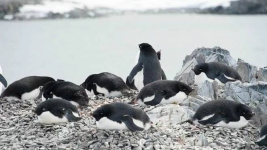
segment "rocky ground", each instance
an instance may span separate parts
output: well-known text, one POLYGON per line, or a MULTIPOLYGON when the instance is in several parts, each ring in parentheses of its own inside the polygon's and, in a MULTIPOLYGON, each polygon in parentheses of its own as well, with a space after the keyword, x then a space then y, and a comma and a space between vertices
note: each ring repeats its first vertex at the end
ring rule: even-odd
MULTIPOLYGON (((154 150, 183 149, 261 149, 253 143, 258 137, 258 130, 254 125, 249 125, 242 129, 231 129, 219 127, 205 127, 197 128, 187 123, 180 125, 178 123, 169 125, 160 123, 161 116, 164 116, 162 109, 154 117, 156 110, 166 106, 150 107, 143 108, 152 119, 151 119, 154 123, 150 130, 141 132, 121 131, 117 131, 113 130, 109 131, 96 129, 95 121, 90 113, 103 104, 114 102, 129 102, 137 94, 133 92, 128 96, 119 98, 109 99, 101 97, 96 97, 89 102, 90 106, 79 111, 83 118, 81 121, 73 123, 67 123, 48 125, 43 125, 37 122, 37 117, 34 113, 36 106, 41 102, 40 100, 24 101, 13 99, 0 99, 0 150, 11 149, 47 149, 51 148, 64 149, 105 149, 124 150, 128 149, 145 150, 154 150)), ((171 103, 177 108, 187 106, 181 106, 171 103)), ((179 120, 181 118, 171 118, 179 120)))

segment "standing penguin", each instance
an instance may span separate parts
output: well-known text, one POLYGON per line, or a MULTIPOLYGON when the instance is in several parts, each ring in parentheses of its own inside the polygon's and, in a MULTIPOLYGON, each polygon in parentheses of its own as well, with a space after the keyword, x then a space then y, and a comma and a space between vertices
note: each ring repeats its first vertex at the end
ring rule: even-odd
POLYGON ((146 85, 140 92, 137 97, 136 100, 138 104, 145 105, 153 105, 162 104, 179 103, 183 101, 193 90, 191 87, 181 82, 177 81, 159 80, 161 81, 156 81, 146 85))
POLYGON ((3 90, 4 92, 4 90, 7 86, 7 81, 6 80, 2 74, 3 74, 1 66, 0 67, 0 94, 1 94, 3 90))
POLYGON ((38 105, 35 111, 38 117, 38 121, 41 123, 48 124, 54 123, 69 122, 74 122, 78 121, 82 119, 79 115, 77 108, 68 101, 67 100, 59 99, 53 99, 45 101, 38 105))
POLYGON ((42 87, 47 83, 52 81, 56 81, 53 78, 44 76, 28 76, 30 77, 26 77, 14 82, 7 87, 3 92, 0 97, 2 98, 5 97, 14 97, 23 100, 32 100, 38 98, 39 94, 40 95, 42 87))
POLYGON ((99 129, 110 129, 110 130, 114 129, 121 130, 128 129, 132 131, 137 131, 148 130, 151 126, 149 117, 147 115, 143 110, 135 108, 127 104, 121 103, 116 102, 116 103, 107 104, 102 106, 93 112, 93 116, 96 120, 96 124, 99 129))
POLYGON ((43 95, 42 99, 45 100, 53 98, 59 98, 64 99, 70 101, 73 105, 78 106, 87 106, 89 102, 89 99, 87 94, 86 93, 85 89, 73 83, 64 81, 53 81, 44 85, 43 90, 43 95))
POLYGON ((228 100, 215 100, 208 102, 200 106, 193 117, 192 120, 196 125, 199 124, 206 125, 210 124, 211 125, 227 127, 234 128, 241 128, 247 125, 249 120, 254 116, 254 114, 249 107, 243 104, 228 100))
POLYGON ((267 146, 267 125, 264 125, 261 130, 260 133, 260 137, 255 143, 259 145, 260 146, 267 146))
POLYGON ((233 69, 233 68, 222 63, 216 62, 213 62, 209 63, 202 63, 195 66, 193 70, 195 74, 195 82, 197 85, 201 84, 207 80, 211 81, 212 82, 216 80, 220 85, 222 85, 228 82, 242 81, 242 79, 236 70, 233 69))
POLYGON ((113 74, 106 72, 102 72, 104 73, 94 74, 90 75, 81 85, 84 89, 85 88, 88 95, 89 96, 97 95, 102 94, 107 97, 118 97, 122 95, 129 89, 123 80, 123 79, 113 74))
POLYGON ((136 87, 136 89, 140 91, 144 86, 155 81, 160 80, 164 80, 167 78, 166 77, 163 70, 162 70, 159 59, 160 55, 158 55, 151 45, 146 43, 143 43, 139 45, 140 50, 139 55, 138 61, 137 63, 130 73, 126 80, 126 84, 131 88, 136 87))

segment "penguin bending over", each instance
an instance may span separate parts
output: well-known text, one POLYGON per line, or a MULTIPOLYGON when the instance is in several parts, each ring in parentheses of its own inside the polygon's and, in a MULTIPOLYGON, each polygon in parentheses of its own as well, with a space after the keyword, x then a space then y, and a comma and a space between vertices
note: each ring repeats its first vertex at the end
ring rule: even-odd
POLYGON ((89 98, 84 88, 73 83, 65 81, 54 81, 47 83, 43 88, 43 98, 42 96, 43 101, 48 99, 55 98, 59 98, 64 99, 70 101, 73 105, 78 106, 87 106, 89 102, 89 98))
POLYGON ((159 80, 146 85, 140 92, 137 97, 135 103, 137 103, 141 105, 150 105, 165 104, 176 103, 180 103, 194 90, 189 86, 181 82, 177 81, 163 80, 159 80))
POLYGON ((143 43, 139 45, 139 49, 140 48, 138 61, 137 63, 130 73, 126 80, 126 82, 127 86, 131 88, 135 88, 140 91, 144 86, 155 81, 160 80, 165 80, 166 78, 166 76, 164 72, 161 67, 159 59, 160 58, 160 54, 157 54, 156 52, 150 44, 146 43, 143 43))
POLYGON ((4 92, 4 90, 7 86, 7 82, 4 76, 3 75, 2 69, 0 65, 0 94, 1 94, 3 90, 4 92))
POLYGON ((93 112, 93 116, 96 120, 96 122, 97 128, 102 129, 108 129, 113 130, 111 129, 120 130, 128 129, 132 131, 137 131, 148 130, 151 126, 149 117, 147 115, 143 110, 135 108, 127 104, 121 103, 116 102, 116 103, 107 104, 102 106, 93 112))
POLYGON ((193 123, 197 125, 197 124, 206 125, 212 125, 225 127, 236 128, 241 128, 247 125, 249 120, 254 116, 254 114, 249 107, 243 104, 228 100, 213 100, 202 105, 198 108, 192 119, 193 123))
POLYGON ((79 115, 78 109, 68 101, 67 100, 59 99, 53 99, 45 101, 38 105, 35 111, 38 117, 38 121, 41 123, 48 124, 54 123, 71 122, 76 122, 82 119, 79 115))
POLYGON ((106 72, 102 72, 104 73, 94 74, 90 75, 81 85, 86 91, 89 97, 90 96, 102 94, 106 97, 118 97, 123 95, 128 89, 128 88, 123 79, 113 74, 106 72))
POLYGON ((12 83, 4 90, 0 97, 2 98, 5 97, 14 97, 23 100, 32 100, 36 99, 40 95, 42 87, 47 83, 52 81, 56 81, 53 78, 45 76, 28 76, 30 77, 26 77, 12 83))
POLYGON ((255 143, 259 145, 260 146, 267 146, 267 136, 266 138, 267 134, 267 125, 264 125, 261 130, 260 133, 260 137, 255 143))
POLYGON ((216 80, 219 84, 219 85, 223 85, 227 83, 228 82, 242 81, 242 79, 236 70, 233 69, 233 68, 222 63, 216 62, 212 62, 210 63, 202 63, 195 66, 193 70, 195 74, 195 82, 198 86, 199 85, 205 82, 205 80, 211 81, 212 82, 216 80))

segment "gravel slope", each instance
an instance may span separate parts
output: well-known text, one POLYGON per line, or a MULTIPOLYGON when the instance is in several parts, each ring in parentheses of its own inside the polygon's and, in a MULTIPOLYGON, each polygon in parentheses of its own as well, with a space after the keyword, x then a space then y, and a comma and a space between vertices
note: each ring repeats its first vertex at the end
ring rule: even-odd
MULTIPOLYGON (((95 122, 90 113, 98 107, 104 104, 116 101, 129 102, 136 94, 132 93, 127 97, 111 99, 100 97, 95 98, 90 101, 90 107, 79 111, 83 117, 81 121, 74 123, 65 123, 53 125, 43 125, 38 123, 34 110, 41 101, 24 101, 13 99, 0 99, 0 148, 1 150, 13 148, 16 149, 47 149, 52 148, 65 149, 69 148, 74 149, 105 149, 124 150, 129 149, 144 150, 162 149, 166 150, 171 149, 253 149, 261 149, 256 145, 254 143, 255 139, 258 138, 258 131, 255 126, 249 125, 241 130, 218 127, 204 127, 200 129, 194 129, 194 126, 187 123, 170 128, 154 125, 150 130, 141 132, 119 131, 108 131, 96 129, 95 122)), ((155 107, 149 107, 144 110, 149 111, 155 107)))

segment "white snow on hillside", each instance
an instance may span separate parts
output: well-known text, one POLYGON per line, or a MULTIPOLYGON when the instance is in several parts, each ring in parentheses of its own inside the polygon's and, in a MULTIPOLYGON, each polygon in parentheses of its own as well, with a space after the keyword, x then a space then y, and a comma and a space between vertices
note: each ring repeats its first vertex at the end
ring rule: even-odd
POLYGON ((82 8, 85 6, 89 8, 105 7, 120 10, 142 10, 151 9, 178 8, 203 8, 214 7, 219 6, 228 7, 233 0, 57 0, 59 1, 51 0, 44 0, 44 3, 39 5, 27 5, 23 6, 20 10, 22 12, 36 12, 47 13, 45 12, 63 13, 67 12, 76 8, 82 8))

